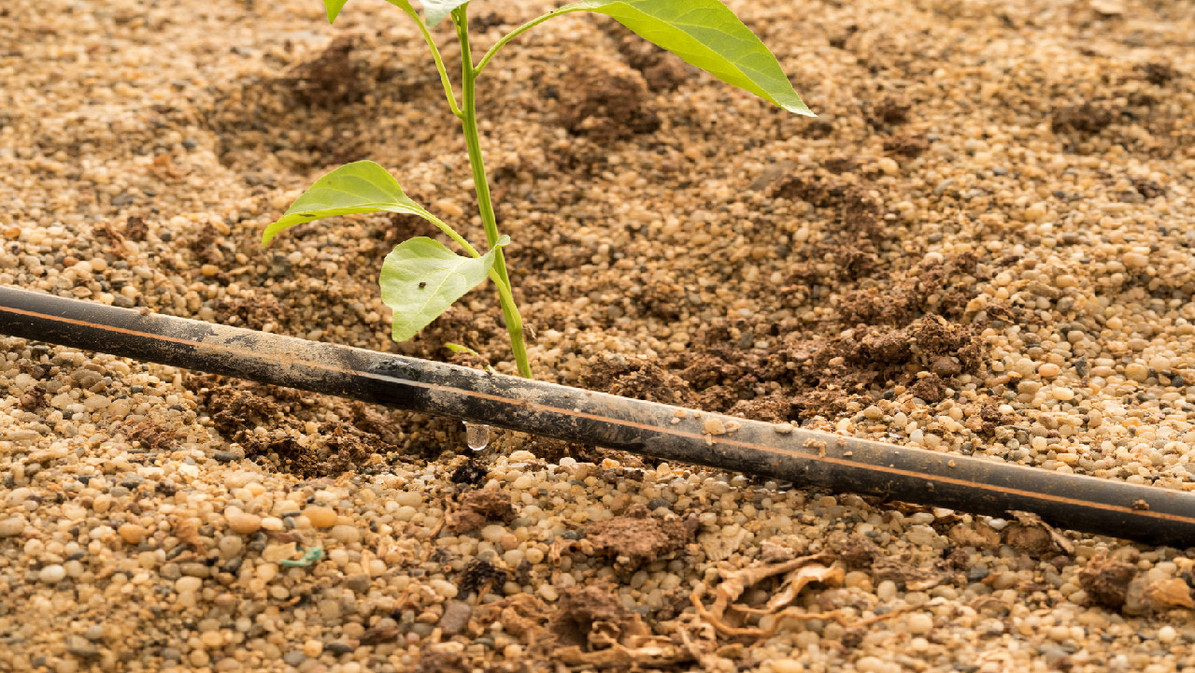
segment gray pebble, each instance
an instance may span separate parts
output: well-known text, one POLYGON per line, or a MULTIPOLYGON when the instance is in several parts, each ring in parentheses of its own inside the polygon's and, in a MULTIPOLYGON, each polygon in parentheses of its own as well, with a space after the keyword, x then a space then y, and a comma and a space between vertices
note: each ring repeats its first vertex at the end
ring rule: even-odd
POLYGON ((68 652, 76 656, 87 659, 98 657, 99 653, 98 649, 90 642, 86 639, 77 635, 69 635, 66 640, 66 647, 68 652))
POLYGON ((365 574, 355 574, 348 576, 345 580, 345 586, 356 593, 362 594, 368 591, 371 583, 369 576, 365 574))

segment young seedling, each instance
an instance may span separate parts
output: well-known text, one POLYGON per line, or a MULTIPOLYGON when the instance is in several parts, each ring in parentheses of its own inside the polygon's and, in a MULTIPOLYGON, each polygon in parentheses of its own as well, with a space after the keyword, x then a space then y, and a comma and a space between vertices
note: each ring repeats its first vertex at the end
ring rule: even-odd
MULTIPOLYGON (((461 121, 488 250, 483 254, 449 225, 405 195, 397 180, 378 164, 368 161, 351 162, 325 175, 295 201, 282 218, 268 226, 263 235, 263 246, 288 227, 330 217, 379 211, 415 215, 434 225, 463 251, 463 256, 432 238, 416 237, 400 243, 385 258, 379 278, 383 302, 393 310, 392 338, 399 343, 411 338, 470 290, 490 279, 496 288, 519 375, 531 377, 520 315, 502 250, 511 240, 499 233, 482 156, 476 109, 476 81, 498 51, 517 36, 552 18, 576 12, 604 13, 635 33, 727 83, 742 88, 792 113, 814 116, 794 90, 772 52, 719 0, 585 0, 568 4, 525 23, 500 39, 475 63, 472 56, 467 17, 468 0, 424 0, 422 19, 408 0, 386 0, 406 13, 415 23, 431 51, 451 112, 461 121), (460 43, 462 62, 460 102, 429 29, 450 17, 460 43)), ((347 0, 323 0, 329 21, 334 22, 347 0)))

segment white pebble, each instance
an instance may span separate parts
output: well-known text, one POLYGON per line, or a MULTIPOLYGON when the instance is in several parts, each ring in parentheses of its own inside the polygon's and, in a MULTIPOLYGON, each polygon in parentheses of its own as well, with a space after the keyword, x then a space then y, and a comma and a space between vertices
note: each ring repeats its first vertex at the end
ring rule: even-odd
POLYGON ((21 534, 24 530, 26 526, 26 521, 23 517, 15 516, 0 521, 0 538, 7 537, 12 537, 21 534))
POLYGON ((454 598, 458 595, 459 591, 456 585, 443 579, 433 579, 428 583, 431 588, 439 594, 447 598, 454 598))
POLYGON ((916 635, 924 635, 929 633, 933 627, 933 621, 932 616, 926 613, 914 613, 907 618, 907 624, 909 632, 916 635))
POLYGON ((65 578, 66 574, 65 568, 61 565, 57 564, 53 564, 44 567, 38 572, 38 577, 41 582, 48 584, 56 584, 65 578))

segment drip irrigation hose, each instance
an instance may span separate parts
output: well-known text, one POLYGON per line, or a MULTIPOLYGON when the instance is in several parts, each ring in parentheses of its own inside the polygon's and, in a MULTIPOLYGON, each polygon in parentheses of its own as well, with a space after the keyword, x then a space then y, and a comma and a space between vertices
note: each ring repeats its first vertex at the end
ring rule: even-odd
POLYGON ((999 460, 941 453, 697 411, 429 361, 125 309, 19 289, 0 287, 0 334, 349 398, 679 462, 698 464, 842 492, 851 492, 980 514, 1004 516, 1011 511, 1029 511, 1055 526, 1151 543, 1183 547, 1195 542, 1195 494, 1007 464, 999 460))

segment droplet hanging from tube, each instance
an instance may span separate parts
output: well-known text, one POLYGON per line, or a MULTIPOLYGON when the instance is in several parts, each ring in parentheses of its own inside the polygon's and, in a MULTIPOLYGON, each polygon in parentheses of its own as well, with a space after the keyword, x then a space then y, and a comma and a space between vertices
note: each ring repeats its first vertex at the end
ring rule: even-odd
POLYGON ((466 442, 469 448, 474 451, 482 451, 487 447, 490 435, 489 426, 482 424, 477 424, 465 423, 466 433, 466 442))

